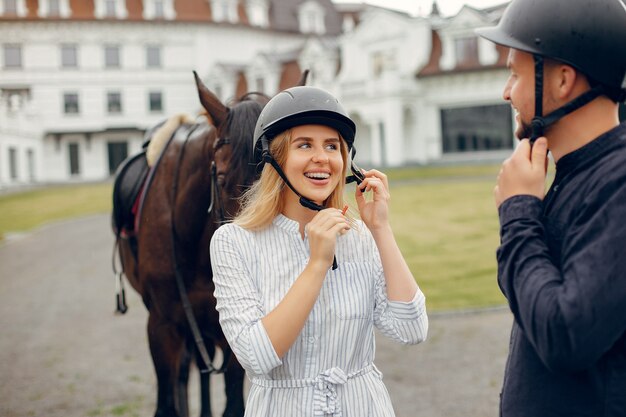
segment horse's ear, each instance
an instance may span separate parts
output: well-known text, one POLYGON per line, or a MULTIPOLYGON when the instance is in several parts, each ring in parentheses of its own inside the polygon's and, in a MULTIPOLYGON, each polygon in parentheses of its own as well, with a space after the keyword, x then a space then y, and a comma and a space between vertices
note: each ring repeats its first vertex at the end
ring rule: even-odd
POLYGON ((217 96, 208 89, 201 80, 196 71, 193 71, 200 101, 205 110, 208 112, 216 127, 220 127, 226 120, 229 110, 229 108, 222 103, 217 96))
POLYGON ((305 69, 302 74, 297 84, 297 86, 305 86, 306 84, 307 78, 309 73, 309 69, 305 69))

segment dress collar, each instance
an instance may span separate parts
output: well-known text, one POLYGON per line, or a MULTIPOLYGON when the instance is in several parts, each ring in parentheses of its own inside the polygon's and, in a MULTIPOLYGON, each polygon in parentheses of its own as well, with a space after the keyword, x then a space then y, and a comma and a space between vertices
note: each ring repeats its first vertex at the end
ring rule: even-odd
POLYGON ((281 213, 276 216, 273 221, 274 225, 290 233, 299 233, 299 223, 296 221, 287 217, 281 213))

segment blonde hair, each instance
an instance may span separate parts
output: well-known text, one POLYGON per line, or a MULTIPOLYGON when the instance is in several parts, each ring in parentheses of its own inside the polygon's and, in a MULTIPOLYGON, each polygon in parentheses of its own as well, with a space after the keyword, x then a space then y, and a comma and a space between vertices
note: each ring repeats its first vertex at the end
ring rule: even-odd
MULTIPOLYGON (((284 203, 285 193, 291 191, 270 163, 266 163, 263 168, 260 177, 241 198, 242 208, 238 215, 234 218, 234 223, 248 230, 259 230, 269 226, 275 217, 282 212, 284 203)), ((344 208, 344 199, 345 175, 348 165, 348 152, 345 140, 340 135, 340 150, 343 162, 343 170, 341 179, 336 187, 324 203, 324 207, 344 208)), ((292 128, 278 135, 270 142, 269 147, 270 152, 278 164, 283 168, 287 159, 292 136, 292 128)))

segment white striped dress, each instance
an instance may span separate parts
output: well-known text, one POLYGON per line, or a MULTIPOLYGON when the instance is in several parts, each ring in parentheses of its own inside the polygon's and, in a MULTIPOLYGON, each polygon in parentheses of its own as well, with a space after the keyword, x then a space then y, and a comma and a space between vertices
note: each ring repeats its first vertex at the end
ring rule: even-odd
POLYGON ((424 295, 419 289, 411 302, 389 301, 386 296, 386 288, 379 254, 372 236, 361 221, 359 230, 352 230, 337 239, 336 254, 339 269, 329 270, 318 298, 298 338, 281 360, 276 354, 261 321, 282 299, 307 264, 310 252, 308 238, 302 239, 297 222, 279 214, 267 229, 251 232, 231 223, 220 227, 213 236, 210 249, 220 323, 233 350, 252 383, 246 406, 246 417, 293 417, 324 416, 347 417, 384 417, 395 415, 380 373, 373 364, 375 352, 374 325, 385 335, 405 344, 417 344, 426 338, 428 326, 424 295))

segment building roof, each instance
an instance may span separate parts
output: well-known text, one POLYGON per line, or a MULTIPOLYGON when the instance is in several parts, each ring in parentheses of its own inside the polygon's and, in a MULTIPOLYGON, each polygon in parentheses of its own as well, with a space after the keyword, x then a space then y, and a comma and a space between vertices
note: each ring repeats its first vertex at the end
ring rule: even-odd
MULTIPOLYGON (((95 0, 68 0, 71 11, 71 16, 67 18, 57 16, 41 17, 38 14, 40 0, 25 0, 27 11, 26 16, 6 15, 0 14, 0 21, 106 21, 133 22, 144 21, 193 22, 210 22, 222 24, 231 24, 226 22, 214 22, 211 9, 211 2, 207 0, 174 0, 173 4, 176 14, 175 19, 144 19, 143 14, 143 0, 125 0, 127 15, 124 19, 112 17, 96 18, 95 11, 95 0)), ((293 32, 299 32, 298 12, 300 5, 310 0, 268 0, 269 6, 269 30, 293 32)), ((325 16, 326 34, 332 36, 340 35, 342 28, 342 17, 338 12, 331 0, 314 0, 325 10, 325 16)), ((231 0, 237 2, 238 21, 236 25, 250 26, 249 20, 246 9, 242 0, 231 0)))

